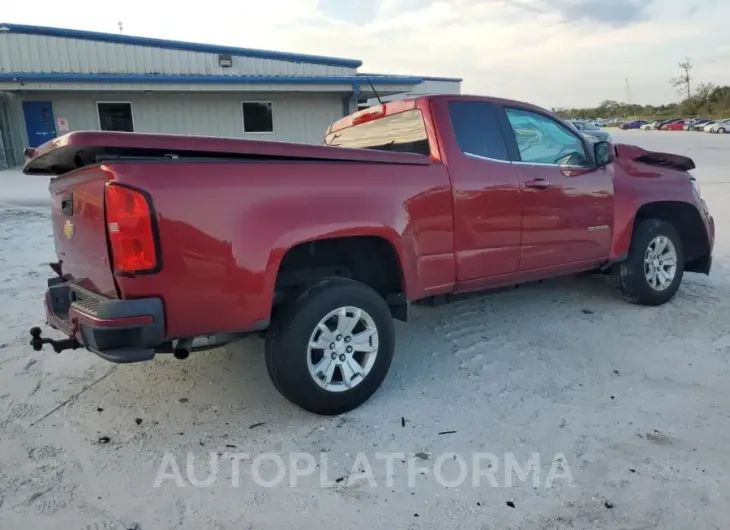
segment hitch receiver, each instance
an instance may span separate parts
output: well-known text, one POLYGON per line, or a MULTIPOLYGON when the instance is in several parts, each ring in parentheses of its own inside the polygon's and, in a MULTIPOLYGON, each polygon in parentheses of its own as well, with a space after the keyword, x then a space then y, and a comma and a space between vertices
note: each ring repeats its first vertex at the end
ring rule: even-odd
POLYGON ((82 345, 76 338, 72 337, 67 339, 57 340, 41 337, 42 330, 38 327, 32 327, 30 330, 31 339, 30 344, 35 351, 40 351, 45 344, 50 344, 56 353, 60 353, 65 350, 70 349, 76 349, 82 347, 82 345))

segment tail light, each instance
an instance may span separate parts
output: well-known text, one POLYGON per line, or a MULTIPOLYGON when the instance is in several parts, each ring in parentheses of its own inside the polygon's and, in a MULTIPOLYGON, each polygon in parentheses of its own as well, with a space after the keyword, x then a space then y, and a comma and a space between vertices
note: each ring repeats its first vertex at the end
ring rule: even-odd
POLYGON ((111 249, 114 272, 126 275, 142 273, 151 273, 159 270, 160 262, 159 250, 156 237, 156 223, 152 211, 151 203, 143 192, 111 183, 105 189, 107 231, 111 249))

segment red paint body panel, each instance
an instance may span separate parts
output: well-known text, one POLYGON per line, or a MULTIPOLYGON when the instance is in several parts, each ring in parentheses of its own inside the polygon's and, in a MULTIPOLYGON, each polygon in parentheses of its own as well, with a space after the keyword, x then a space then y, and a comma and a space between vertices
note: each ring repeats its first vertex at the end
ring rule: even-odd
POLYGON ((52 220, 57 256, 63 263, 64 275, 82 287, 112 298, 118 297, 109 261, 104 214, 104 188, 107 176, 98 166, 85 168, 52 182, 49 188, 52 196, 52 220), (62 213, 62 204, 63 200, 72 200, 72 215, 62 213), (74 231, 71 237, 67 237, 64 231, 67 221, 74 231))
POLYGON ((605 167, 589 171, 569 171, 556 166, 518 165, 522 199, 522 233, 520 269, 526 271, 571 264, 594 259, 605 259, 611 246, 611 228, 613 224, 613 182, 610 168, 605 167), (545 189, 528 188, 527 182, 542 178, 550 185, 545 189))
POLYGON ((316 239, 356 235, 381 237, 391 242, 399 254, 408 297, 421 299, 440 287, 447 289, 453 284, 453 243, 451 190, 445 165, 399 166, 397 174, 384 170, 382 166, 366 164, 340 165, 337 171, 323 171, 323 165, 262 162, 244 163, 147 164, 141 163, 108 164, 108 169, 118 182, 144 189, 150 194, 158 214, 163 267, 159 274, 129 278, 116 278, 123 298, 162 297, 165 303, 167 334, 173 337, 241 330, 269 317, 278 267, 287 250, 299 243, 316 239), (205 186, 199 184, 207 176, 205 186))
POLYGON ((636 214, 642 206, 657 202, 680 202, 690 204, 696 208, 703 220, 711 251, 714 245, 714 222, 707 209, 706 203, 696 195, 688 183, 686 173, 666 167, 658 167, 633 161, 648 152, 635 146, 618 145, 616 149, 618 155, 613 164, 615 196, 614 227, 610 256, 611 261, 623 259, 628 253, 636 214))
MULTIPOLYGON (((626 256, 636 213, 643 204, 658 201, 679 201, 694 205, 703 217, 710 240, 715 236, 712 220, 684 172, 633 161, 645 151, 629 146, 616 146, 617 159, 606 167, 581 171, 466 156, 459 150, 448 112, 448 101, 470 99, 532 110, 537 107, 507 100, 457 96, 431 96, 387 104, 385 115, 417 108, 422 112, 428 134, 429 156, 390 152, 228 139, 142 134, 73 132, 36 149, 26 167, 26 173, 47 173, 78 152, 93 153, 105 147, 230 155, 230 160, 106 162, 67 172, 50 184, 54 200, 54 234, 64 273, 87 289, 109 296, 127 299, 158 297, 164 301, 166 337, 173 338, 246 330, 270 319, 278 268, 287 250, 303 242, 345 236, 377 236, 391 243, 399 259, 407 297, 412 300, 443 293, 471 291, 593 269, 626 256), (115 277, 111 271, 104 221, 104 182, 112 180, 148 192, 157 216, 162 266, 158 273, 133 277, 115 277), (73 192, 75 233, 72 239, 64 237, 60 197, 73 192), (549 182, 547 189, 536 189, 529 184, 538 178, 549 182)), ((332 125, 330 132, 352 126, 353 115, 332 125)))
POLYGON ((453 128, 449 126, 437 127, 438 123, 449 125, 448 99, 444 98, 432 101, 430 116, 434 131, 439 131, 438 141, 441 151, 441 159, 449 168, 453 189, 454 218, 453 223, 456 269, 456 280, 460 282, 482 277, 513 273, 517 271, 519 265, 522 230, 522 201, 516 165, 507 162, 466 155, 459 150, 453 128))

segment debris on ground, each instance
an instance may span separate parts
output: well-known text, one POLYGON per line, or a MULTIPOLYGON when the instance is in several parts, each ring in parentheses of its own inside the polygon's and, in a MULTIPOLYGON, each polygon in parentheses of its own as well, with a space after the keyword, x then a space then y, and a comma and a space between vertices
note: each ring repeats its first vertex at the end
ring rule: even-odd
POLYGON ((429 459, 429 455, 427 453, 421 452, 416 452, 414 456, 422 460, 427 460, 429 459))
POLYGON ((143 420, 141 419, 143 418, 135 418, 135 422, 137 425, 141 425, 143 420))
POLYGON ((265 425, 265 422, 258 422, 260 423, 255 423, 249 426, 249 429, 254 429, 261 426, 265 425))
POLYGON ((607 509, 612 509, 614 508, 614 504, 611 502, 607 500, 604 504, 607 509))
POLYGON ((438 433, 438 435, 444 435, 457 433, 457 431, 453 430, 451 431, 443 431, 438 433))
POLYGON ((515 508, 515 503, 512 501, 507 501, 506 504, 508 507, 515 508))
POLYGON ((108 444, 110 441, 110 437, 108 436, 100 436, 97 441, 102 444, 108 444))
POLYGON ((179 403, 187 403, 189 401, 188 398, 184 397, 180 398, 178 400, 179 403))
POLYGON ((594 311, 589 309, 583 309, 582 312, 587 315, 593 315, 594 313, 594 311))

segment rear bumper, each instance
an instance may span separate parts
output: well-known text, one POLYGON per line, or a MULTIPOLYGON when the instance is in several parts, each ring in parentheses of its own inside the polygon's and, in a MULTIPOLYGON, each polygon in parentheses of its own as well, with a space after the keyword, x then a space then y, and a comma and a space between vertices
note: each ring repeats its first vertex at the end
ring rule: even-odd
POLYGON ((84 289, 58 278, 49 280, 45 300, 47 322, 52 327, 77 340, 90 351, 109 361, 117 363, 129 363, 150 360, 155 356, 155 348, 165 341, 164 313, 162 299, 152 298, 125 300, 112 299, 84 289))

